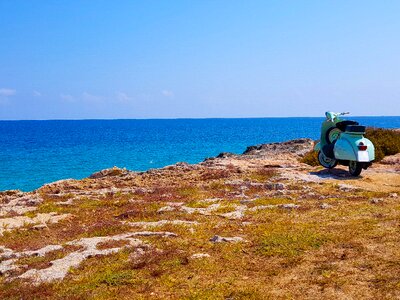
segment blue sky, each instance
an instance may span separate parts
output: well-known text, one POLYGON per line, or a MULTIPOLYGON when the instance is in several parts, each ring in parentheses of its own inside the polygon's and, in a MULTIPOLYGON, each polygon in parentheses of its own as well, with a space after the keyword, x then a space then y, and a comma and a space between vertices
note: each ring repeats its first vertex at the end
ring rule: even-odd
POLYGON ((278 116, 322 116, 326 110, 350 111, 355 115, 400 115, 400 1, 161 1, 34 1, 0 0, 0 119, 66 119, 99 118, 265 117, 278 116))

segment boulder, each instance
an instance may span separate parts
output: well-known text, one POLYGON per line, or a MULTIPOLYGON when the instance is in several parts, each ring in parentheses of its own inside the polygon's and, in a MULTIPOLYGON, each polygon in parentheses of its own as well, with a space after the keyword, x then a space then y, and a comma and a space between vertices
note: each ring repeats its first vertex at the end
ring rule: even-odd
POLYGON ((88 177, 91 179, 95 179, 107 177, 120 176, 126 175, 130 172, 125 169, 123 169, 116 167, 112 167, 114 168, 105 169, 95 173, 94 173, 88 177))
POLYGON ((241 237, 224 237, 216 235, 210 239, 211 242, 216 243, 221 243, 226 242, 231 243, 244 242, 245 240, 241 237))

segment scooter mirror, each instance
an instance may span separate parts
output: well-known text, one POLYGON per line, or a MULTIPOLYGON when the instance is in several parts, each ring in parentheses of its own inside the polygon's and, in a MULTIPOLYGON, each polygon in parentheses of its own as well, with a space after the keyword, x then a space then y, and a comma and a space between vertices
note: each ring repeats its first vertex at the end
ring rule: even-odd
POLYGON ((328 120, 333 122, 335 117, 336 117, 335 113, 331 112, 326 112, 325 115, 327 119, 328 120))

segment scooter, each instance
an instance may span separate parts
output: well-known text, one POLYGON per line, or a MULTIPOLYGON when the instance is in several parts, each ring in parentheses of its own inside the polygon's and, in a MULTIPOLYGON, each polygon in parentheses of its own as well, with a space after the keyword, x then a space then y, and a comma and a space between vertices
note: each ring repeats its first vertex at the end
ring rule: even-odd
POLYGON ((366 127, 358 124, 360 123, 353 121, 340 119, 342 115, 350 114, 348 112, 342 113, 326 112, 325 114, 326 118, 322 124, 320 142, 316 144, 314 150, 318 151, 318 162, 324 167, 330 169, 334 168, 338 163, 349 167, 349 173, 353 176, 359 176, 362 170, 371 166, 375 158, 375 151, 373 143, 362 135, 365 133, 366 127))

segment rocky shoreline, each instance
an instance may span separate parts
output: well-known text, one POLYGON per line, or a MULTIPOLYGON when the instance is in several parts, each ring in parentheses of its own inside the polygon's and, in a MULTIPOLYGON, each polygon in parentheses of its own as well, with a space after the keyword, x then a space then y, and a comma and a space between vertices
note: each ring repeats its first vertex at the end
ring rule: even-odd
POLYGON ((400 297, 400 288, 390 276, 400 270, 397 264, 390 266, 390 261, 399 261, 400 253, 395 246, 400 236, 396 231, 400 223, 398 204, 400 189, 400 154, 387 157, 364 172, 360 178, 350 178, 344 169, 339 168, 329 171, 301 163, 300 159, 313 148, 314 142, 308 138, 248 147, 242 155, 224 153, 194 165, 183 163, 143 172, 134 172, 117 168, 102 170, 82 180, 67 179, 48 184, 32 192, 8 191, 0 192, 0 297, 32 297, 63 298, 64 292, 76 298, 88 298, 90 286, 102 296, 107 295, 111 297, 123 292, 127 297, 184 298, 195 296, 206 290, 206 297, 240 299, 240 293, 257 299, 263 295, 280 299, 290 294, 293 298, 320 298, 400 297), (382 275, 385 283, 374 284, 382 275), (220 278, 224 284, 216 284, 215 275, 220 278), (26 287, 27 294, 20 290, 21 285, 26 287), (362 267, 357 266, 366 262, 370 265, 362 267))

